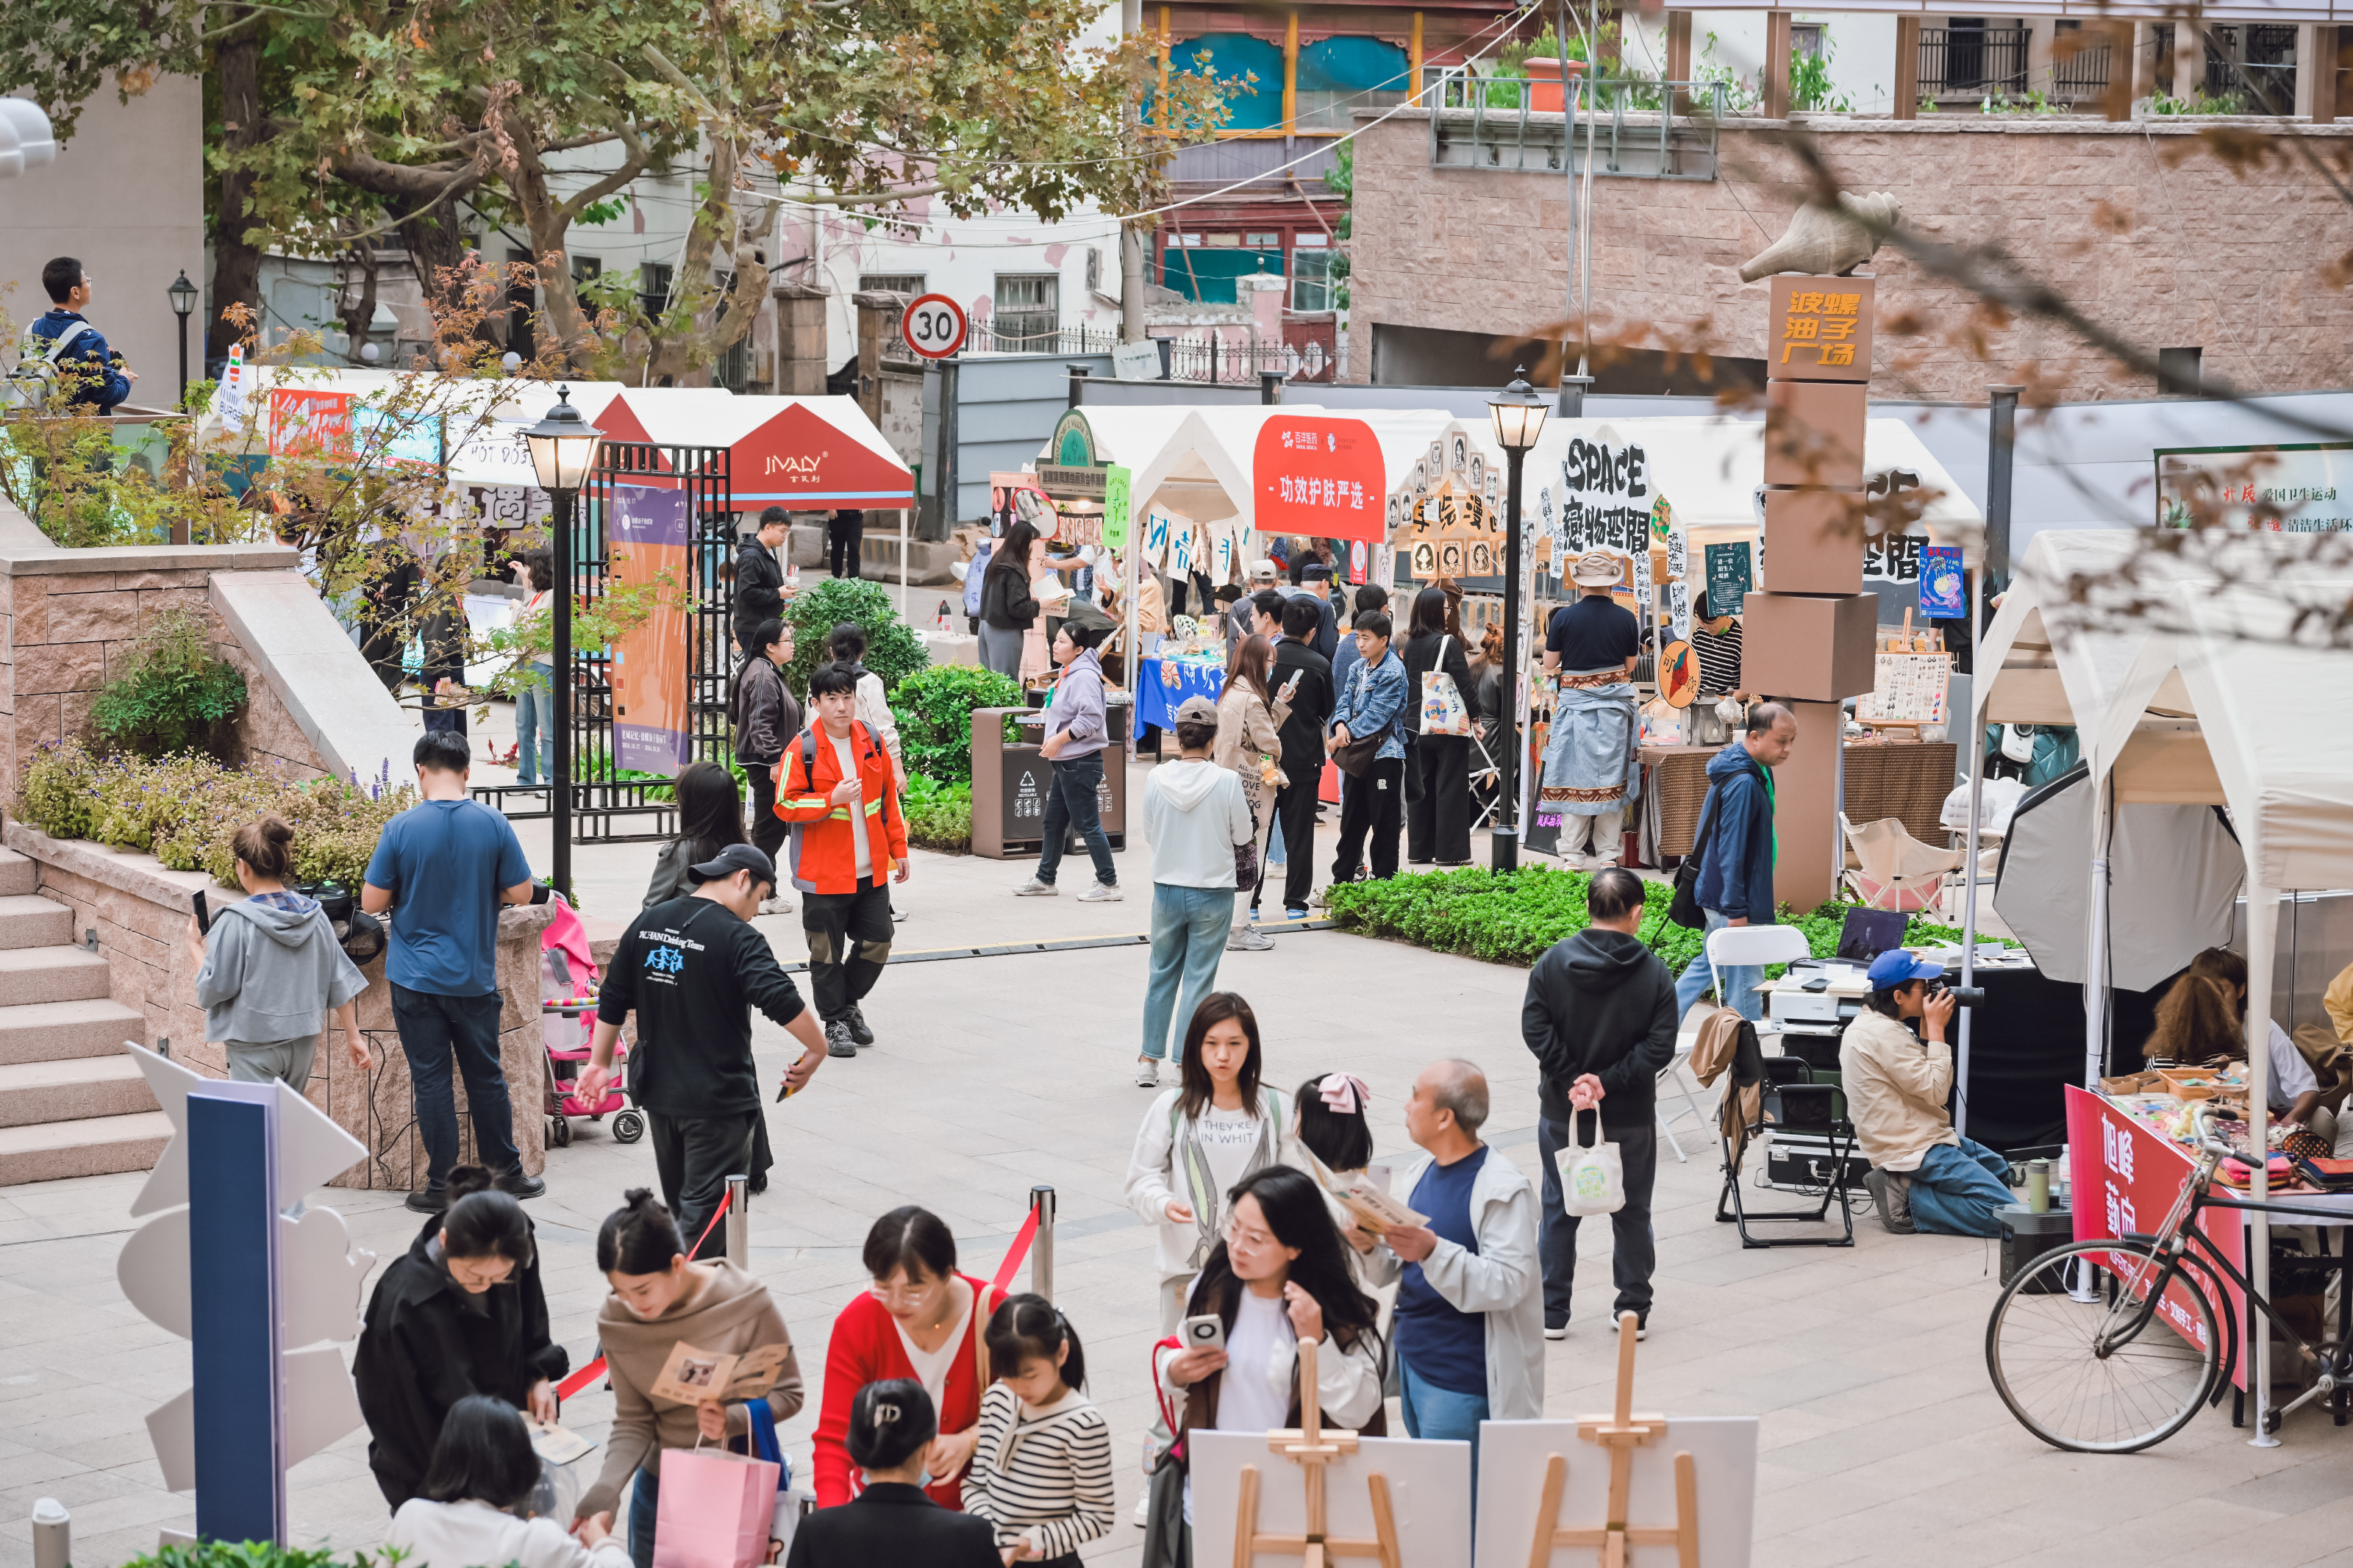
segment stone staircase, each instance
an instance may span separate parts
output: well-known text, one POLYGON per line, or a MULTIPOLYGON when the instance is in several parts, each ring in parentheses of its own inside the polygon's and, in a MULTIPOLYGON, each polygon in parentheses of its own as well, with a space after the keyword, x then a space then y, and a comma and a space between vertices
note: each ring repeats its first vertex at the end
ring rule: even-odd
POLYGON ((110 969, 104 959, 77 944, 71 910, 36 894, 36 862, 0 847, 0 1185, 151 1168, 173 1132, 122 1043, 127 1039, 147 1042, 142 1015, 110 998, 110 969))

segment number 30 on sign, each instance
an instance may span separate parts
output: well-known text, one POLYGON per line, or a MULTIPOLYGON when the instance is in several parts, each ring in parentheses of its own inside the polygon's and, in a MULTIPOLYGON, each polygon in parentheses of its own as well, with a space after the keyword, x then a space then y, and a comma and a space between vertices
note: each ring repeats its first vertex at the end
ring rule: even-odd
POLYGON ((901 326, 902 340, 914 353, 928 359, 944 359, 958 352, 967 332, 967 322, 964 310, 951 298, 935 292, 918 297, 907 306, 901 326))

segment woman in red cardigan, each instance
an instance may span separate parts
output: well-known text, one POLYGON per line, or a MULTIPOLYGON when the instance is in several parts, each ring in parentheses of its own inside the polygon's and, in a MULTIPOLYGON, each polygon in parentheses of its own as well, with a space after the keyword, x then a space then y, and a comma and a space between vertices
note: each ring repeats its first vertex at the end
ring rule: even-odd
POLYGON ((849 1503, 862 1486, 846 1447, 853 1401, 862 1387, 880 1379, 914 1379, 929 1393, 939 1417, 926 1468, 932 1479, 927 1494, 944 1508, 961 1510, 961 1479, 976 1444, 980 1398, 991 1380, 984 1336, 988 1317, 1004 1297, 981 1281, 955 1271, 955 1242, 943 1221, 921 1207, 907 1205, 886 1214, 871 1228, 861 1256, 874 1285, 840 1311, 831 1331, 814 1455, 818 1505, 824 1509, 849 1503))

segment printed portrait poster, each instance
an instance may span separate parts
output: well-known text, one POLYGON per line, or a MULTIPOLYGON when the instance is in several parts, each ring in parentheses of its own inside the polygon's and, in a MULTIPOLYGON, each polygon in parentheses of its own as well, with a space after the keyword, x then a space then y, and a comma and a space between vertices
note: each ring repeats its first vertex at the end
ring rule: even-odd
MULTIPOLYGON (((675 776, 691 757, 687 670, 691 633, 682 594, 667 595, 645 623, 619 641, 611 657, 617 768, 675 776)), ((691 499, 684 491, 618 484, 612 487, 607 531, 614 580, 622 584, 649 584, 666 570, 675 584, 690 584, 691 499)))

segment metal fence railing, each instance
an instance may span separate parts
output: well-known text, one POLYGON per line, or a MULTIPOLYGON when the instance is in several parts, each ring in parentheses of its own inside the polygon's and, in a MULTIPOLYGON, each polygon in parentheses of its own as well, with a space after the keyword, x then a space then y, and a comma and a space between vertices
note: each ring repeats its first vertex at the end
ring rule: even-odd
POLYGON ((2073 102, 2098 99, 2106 92, 2111 78, 2112 47, 2108 42, 2085 43, 2070 54, 2063 55, 2062 48, 2054 46, 2047 96, 2056 101, 2073 102))
POLYGON ((1925 27, 1920 28, 1918 66, 1920 92, 1926 97, 2023 94, 2029 87, 2031 28, 1925 27))
POLYGON ((991 322, 976 321, 970 323, 962 352, 969 353, 1108 354, 1120 341, 1116 329, 1058 328, 1050 331, 998 332, 991 322))
POLYGON ((1572 80, 1566 94, 1555 80, 1476 75, 1458 68, 1442 73, 1425 93, 1430 114, 1430 152, 1432 166, 1519 172, 1562 171, 1569 121, 1578 125, 1567 166, 1582 172, 1590 147, 1597 175, 1671 180, 1714 180, 1716 176, 1718 125, 1728 110, 1728 81, 1670 80, 1634 77, 1572 80))
POLYGON ((2290 25, 2217 24, 2208 26, 2203 89, 2209 99, 2235 95, 2246 101, 2243 106, 2250 113, 2288 114, 2294 111, 2298 28, 2290 25))

